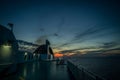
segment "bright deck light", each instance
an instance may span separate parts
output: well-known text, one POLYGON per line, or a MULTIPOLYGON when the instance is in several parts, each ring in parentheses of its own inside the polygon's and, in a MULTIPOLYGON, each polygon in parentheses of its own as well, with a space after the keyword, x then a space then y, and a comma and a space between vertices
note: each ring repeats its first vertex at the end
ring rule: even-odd
POLYGON ((3 57, 7 57, 11 55, 12 49, 11 50, 12 46, 6 45, 2 45, 1 52, 3 53, 1 53, 3 57))
POLYGON ((33 55, 35 56, 37 54, 34 53, 33 55))
POLYGON ((3 45, 3 47, 6 51, 7 50, 11 49, 11 46, 7 45, 3 45))
POLYGON ((25 52, 25 56, 26 55, 29 53, 25 52))

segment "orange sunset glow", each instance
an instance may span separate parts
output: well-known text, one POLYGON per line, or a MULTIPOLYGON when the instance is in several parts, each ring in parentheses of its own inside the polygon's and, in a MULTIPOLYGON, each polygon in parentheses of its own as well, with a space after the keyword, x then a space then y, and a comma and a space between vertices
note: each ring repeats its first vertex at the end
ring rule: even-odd
POLYGON ((54 56, 54 57, 59 58, 59 57, 63 57, 63 54, 59 53, 55 53, 54 56))

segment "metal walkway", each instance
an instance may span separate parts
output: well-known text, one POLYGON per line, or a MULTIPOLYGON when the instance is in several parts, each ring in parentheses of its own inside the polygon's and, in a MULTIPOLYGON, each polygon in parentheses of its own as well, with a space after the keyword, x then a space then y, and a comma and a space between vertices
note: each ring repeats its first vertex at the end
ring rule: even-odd
POLYGON ((16 73, 13 74, 5 77, 3 80, 74 80, 74 79, 69 72, 68 73, 67 66, 65 65, 56 65, 56 62, 54 61, 43 61, 41 62, 32 62, 21 64, 18 65, 16 73))

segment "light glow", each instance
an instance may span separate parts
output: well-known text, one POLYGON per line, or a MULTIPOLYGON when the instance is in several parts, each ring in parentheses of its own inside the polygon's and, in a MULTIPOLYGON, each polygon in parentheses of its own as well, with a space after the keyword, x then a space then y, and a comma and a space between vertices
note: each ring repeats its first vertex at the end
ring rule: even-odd
POLYGON ((34 52, 33 56, 37 55, 35 54, 34 52))
POLYGON ((9 57, 10 56, 12 51, 11 46, 7 45, 2 45, 1 52, 2 57, 9 57))
POLYGON ((26 55, 29 53, 25 52, 25 56, 26 55))
POLYGON ((54 55, 56 58, 63 57, 63 54, 59 53, 55 53, 54 55))

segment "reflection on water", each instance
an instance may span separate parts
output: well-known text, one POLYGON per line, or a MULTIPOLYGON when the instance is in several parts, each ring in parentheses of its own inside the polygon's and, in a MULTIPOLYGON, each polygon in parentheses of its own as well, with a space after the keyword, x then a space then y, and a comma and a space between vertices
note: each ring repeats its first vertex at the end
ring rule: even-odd
POLYGON ((27 76, 27 71, 26 66, 23 71, 23 75, 24 77, 27 76))
POLYGON ((17 68, 17 72, 13 75, 7 77, 3 80, 74 80, 69 78, 71 78, 68 72, 67 73, 67 69, 66 65, 57 65, 55 64, 57 63, 48 61, 44 61, 42 62, 36 62, 21 64, 19 64, 17 68))

